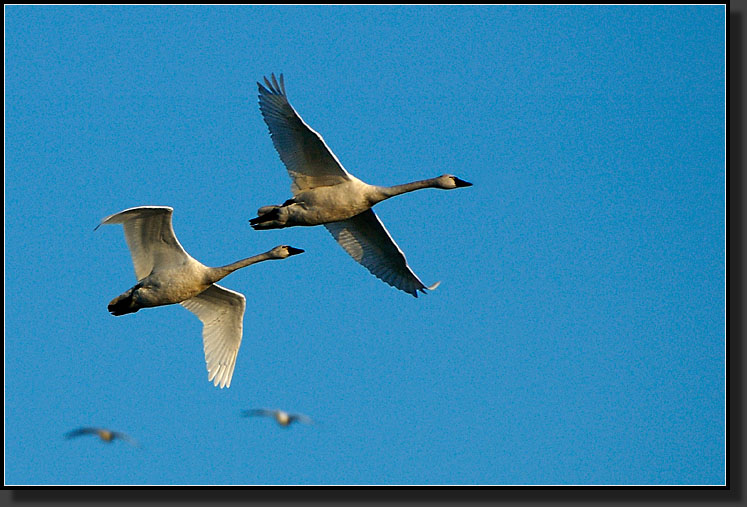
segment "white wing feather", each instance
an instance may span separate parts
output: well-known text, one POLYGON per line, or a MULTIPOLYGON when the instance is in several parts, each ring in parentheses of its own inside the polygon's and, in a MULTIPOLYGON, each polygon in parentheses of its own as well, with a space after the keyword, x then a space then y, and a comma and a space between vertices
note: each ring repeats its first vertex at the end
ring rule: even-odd
POLYGON ((282 73, 278 82, 273 73, 271 77, 272 83, 265 78, 266 87, 258 82, 260 110, 269 129, 273 143, 292 180, 291 188, 294 195, 300 191, 322 186, 329 186, 341 183, 350 179, 350 175, 343 167, 335 155, 328 147, 321 136, 305 123, 289 103, 286 97, 282 73))
POLYGON ((239 293, 214 284, 197 296, 180 303, 187 309, 196 315, 203 323, 203 342, 209 381, 213 381, 215 386, 230 387, 237 355, 242 339, 243 319, 246 303, 245 297, 239 293))
POLYGON ((178 241, 174 233, 172 223, 173 208, 162 206, 145 206, 131 208, 104 218, 99 225, 108 224, 123 224, 125 238, 131 254, 137 279, 140 280, 151 274, 155 266, 160 269, 178 266, 191 259, 178 241))
POLYGON ((432 290, 436 288, 440 282, 428 287, 415 275, 408 265, 404 255, 374 212, 370 209, 349 219, 341 221, 323 224, 337 241, 354 259, 365 267, 374 275, 383 281, 396 288, 411 294, 416 297, 418 291, 425 293, 425 289, 432 290))

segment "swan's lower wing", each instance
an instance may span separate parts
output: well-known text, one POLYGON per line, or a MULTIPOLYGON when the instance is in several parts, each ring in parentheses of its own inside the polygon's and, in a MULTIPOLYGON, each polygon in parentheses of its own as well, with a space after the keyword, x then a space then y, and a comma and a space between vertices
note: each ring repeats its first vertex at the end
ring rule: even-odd
POLYGON ((438 282, 429 288, 415 275, 408 265, 404 255, 374 212, 370 209, 349 219, 324 224, 337 241, 354 259, 365 267, 374 275, 383 281, 396 288, 411 294, 416 297, 418 291, 425 293, 425 289, 431 290, 437 288, 438 282))
POLYGON ((185 262, 189 256, 178 241, 173 230, 172 221, 173 208, 164 206, 142 206, 128 209, 110 216, 103 219, 101 224, 122 224, 124 228, 125 238, 131 254, 137 279, 140 280, 152 273, 154 266, 160 269, 179 265, 185 262))
POLYGON ((197 316, 203 323, 203 341, 209 381, 213 381, 215 386, 230 387, 231 379, 234 371, 237 354, 242 340, 243 319, 246 303, 245 297, 239 293, 214 284, 198 295, 181 303, 186 308, 197 316))
POLYGON ((260 111, 270 132, 273 143, 293 182, 291 187, 294 194, 300 191, 321 186, 330 186, 349 180, 349 175, 332 151, 328 148, 322 137, 304 122, 288 101, 285 92, 282 73, 278 82, 273 74, 270 81, 265 77, 266 87, 258 82, 260 111))

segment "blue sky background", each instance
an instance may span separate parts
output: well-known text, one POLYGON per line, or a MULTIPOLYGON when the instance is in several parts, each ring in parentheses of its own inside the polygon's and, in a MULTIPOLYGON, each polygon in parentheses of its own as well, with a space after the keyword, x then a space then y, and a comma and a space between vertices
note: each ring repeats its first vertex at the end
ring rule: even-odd
POLYGON ((725 479, 725 8, 721 6, 130 7, 5 7, 5 484, 723 484, 725 479), (442 281, 438 290, 416 299, 381 282, 352 260, 322 227, 253 231, 248 224, 259 206, 290 198, 290 182, 258 110, 256 80, 283 71, 289 100, 352 174, 369 183, 391 185, 452 172, 475 186, 448 192, 424 190, 383 202, 374 208, 425 284, 442 281), (220 390, 207 381, 199 320, 177 304, 113 318, 106 303, 136 282, 121 226, 94 228, 104 216, 137 205, 172 205, 176 235, 189 254, 208 265, 222 265, 285 243, 307 250, 303 255, 238 271, 221 283, 247 296, 244 335, 231 388, 220 390), (240 418, 241 409, 275 407, 307 413, 319 424, 281 429, 272 420, 240 418), (81 425, 103 426, 129 433, 142 444, 137 448, 90 438, 66 441, 62 434, 81 425))

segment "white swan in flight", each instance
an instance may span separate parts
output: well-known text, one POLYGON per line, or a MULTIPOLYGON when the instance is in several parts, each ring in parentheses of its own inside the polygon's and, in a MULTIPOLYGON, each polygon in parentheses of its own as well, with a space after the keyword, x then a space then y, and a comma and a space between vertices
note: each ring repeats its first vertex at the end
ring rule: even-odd
POLYGON ((242 337, 243 317, 246 304, 244 295, 220 286, 215 283, 236 270, 265 260, 282 259, 305 251, 285 245, 278 246, 267 252, 221 267, 207 267, 191 257, 178 242, 172 227, 172 208, 163 206, 143 206, 128 209, 105 218, 100 224, 123 224, 125 237, 130 250, 138 283, 109 303, 108 310, 115 316, 136 312, 143 308, 179 303, 198 317, 203 322, 203 341, 209 381, 213 381, 215 386, 229 387, 242 337))
POLYGON ((438 177, 390 187, 368 185, 347 172, 319 134, 309 127, 288 102, 282 73, 277 81, 273 73, 270 80, 264 78, 266 86, 258 83, 260 110, 269 129, 273 143, 292 180, 291 189, 294 196, 281 205, 264 206, 258 210, 258 216, 249 221, 254 229, 270 229, 294 226, 310 226, 323 224, 343 248, 358 262, 364 266, 374 275, 390 285, 417 297, 417 292, 435 289, 440 281, 428 288, 410 269, 402 252, 371 208, 376 203, 397 195, 425 188, 451 189, 470 186, 470 183, 451 175, 443 175, 438 177))
POLYGON ((303 414, 293 413, 289 413, 285 411, 277 409, 263 409, 257 409, 243 410, 241 414, 245 417, 261 416, 274 418, 280 426, 286 427, 295 422, 301 422, 305 424, 312 424, 313 422, 311 418, 303 414))

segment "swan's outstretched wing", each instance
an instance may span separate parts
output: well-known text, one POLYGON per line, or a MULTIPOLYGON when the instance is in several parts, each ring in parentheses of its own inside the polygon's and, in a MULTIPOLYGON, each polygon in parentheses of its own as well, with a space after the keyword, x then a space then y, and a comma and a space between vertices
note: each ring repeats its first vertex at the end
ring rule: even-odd
POLYGON ((124 433, 115 431, 111 433, 113 438, 122 440, 130 444, 130 445, 137 446, 139 445, 137 441, 135 439, 124 433))
POLYGON ((425 289, 432 290, 436 288, 440 282, 428 287, 412 272, 407 263, 404 255, 373 211, 370 209, 349 219, 341 221, 323 224, 337 241, 354 259, 365 267, 375 276, 396 288, 409 293, 416 297, 418 291, 425 293, 425 289))
POLYGON ((272 73, 271 78, 272 82, 264 78, 267 88, 258 82, 260 110, 269 129, 273 143, 292 180, 291 190, 295 194, 300 191, 321 186, 331 186, 348 180, 351 176, 343 167, 335 155, 327 146, 321 136, 307 125, 289 103, 286 97, 282 73, 278 81, 272 73))
POLYGON ((213 381, 215 386, 230 387, 231 379, 234 371, 237 354, 242 340, 243 316, 245 311, 246 301, 244 295, 214 284, 198 295, 180 303, 199 318, 203 323, 203 341, 209 381, 213 381))
POLYGON ((65 436, 68 439, 75 438, 80 436, 92 434, 99 435, 101 430, 99 428, 87 427, 81 427, 66 433, 65 436))
POLYGON ((309 417, 303 414, 295 413, 297 414, 290 414, 289 417, 289 421, 292 422, 296 421, 299 422, 306 424, 313 424, 313 420, 309 417))
POLYGON ((190 258, 175 236, 172 225, 172 218, 173 208, 164 206, 143 206, 128 209, 104 218, 100 224, 123 224, 125 236, 132 258, 137 279, 140 280, 152 273, 154 267, 163 268, 180 265, 190 258))
POLYGON ((275 417, 278 411, 269 409, 249 409, 247 410, 242 410, 242 416, 245 417, 261 416, 268 417, 275 417))

